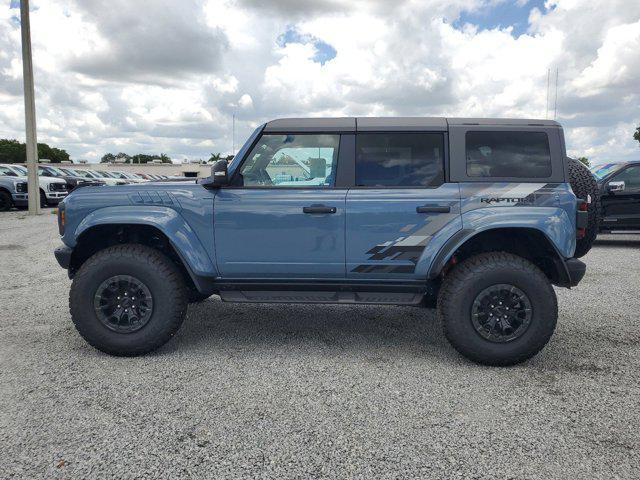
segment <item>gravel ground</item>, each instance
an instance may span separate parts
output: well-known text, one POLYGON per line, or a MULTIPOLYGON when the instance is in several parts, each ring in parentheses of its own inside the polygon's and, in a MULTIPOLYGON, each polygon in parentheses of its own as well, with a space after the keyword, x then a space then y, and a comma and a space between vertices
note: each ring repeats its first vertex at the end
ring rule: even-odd
POLYGON ((638 478, 640 464, 639 411, 640 295, 640 236, 604 236, 586 258, 589 270, 582 284, 573 290, 559 289, 560 320, 555 336, 543 352, 526 364, 506 369, 482 367, 463 360, 447 344, 431 310, 391 307, 223 305, 216 297, 190 308, 184 326, 174 340, 156 353, 139 359, 112 358, 92 349, 77 335, 68 316, 67 297, 70 282, 51 254, 59 243, 53 214, 31 218, 16 212, 0 214, 0 348, 2 477, 17 478, 418 478, 638 478))

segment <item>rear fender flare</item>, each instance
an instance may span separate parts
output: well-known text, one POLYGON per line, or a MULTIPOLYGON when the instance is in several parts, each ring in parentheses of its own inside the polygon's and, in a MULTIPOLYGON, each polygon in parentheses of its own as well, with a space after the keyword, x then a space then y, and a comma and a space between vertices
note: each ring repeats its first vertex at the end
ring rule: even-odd
POLYGON ((463 245, 477 235, 483 232, 505 228, 533 229, 541 232, 552 246, 557 255, 556 260, 564 266, 564 259, 572 257, 575 246, 575 225, 563 209, 557 208, 525 207, 494 207, 474 210, 463 214, 463 228, 451 236, 435 256, 428 270, 428 278, 433 279, 437 277, 456 251, 463 245))

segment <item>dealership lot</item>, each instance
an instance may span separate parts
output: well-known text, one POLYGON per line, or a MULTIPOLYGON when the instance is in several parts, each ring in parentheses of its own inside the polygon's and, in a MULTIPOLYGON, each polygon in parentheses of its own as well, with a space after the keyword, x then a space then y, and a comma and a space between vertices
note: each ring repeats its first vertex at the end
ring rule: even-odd
POLYGON ((588 268, 586 278, 572 293, 558 288, 560 315, 555 337, 541 354, 525 364, 506 369, 486 368, 464 360, 447 344, 431 310, 391 307, 252 305, 223 304, 215 297, 191 307, 177 338, 156 353, 140 358, 113 358, 92 349, 76 333, 68 316, 67 297, 70 282, 51 254, 59 242, 55 218, 47 212, 33 219, 22 212, 0 213, 0 379, 2 383, 0 424, 5 474, 10 477, 173 477, 177 476, 243 478, 338 477, 403 477, 634 478, 640 467, 640 294, 640 235, 605 235, 585 258, 588 268))

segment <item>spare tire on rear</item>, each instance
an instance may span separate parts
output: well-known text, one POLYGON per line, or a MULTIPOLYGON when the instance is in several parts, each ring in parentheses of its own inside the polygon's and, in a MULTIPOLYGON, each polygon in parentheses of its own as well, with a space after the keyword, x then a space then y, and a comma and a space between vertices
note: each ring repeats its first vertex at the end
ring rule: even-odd
POLYGON ((585 235, 583 238, 577 240, 574 257, 579 258, 587 254, 596 238, 598 230, 600 207, 600 201, 597 182, 587 167, 579 161, 571 158, 567 158, 569 178, 570 184, 575 195, 579 198, 588 202, 588 222, 585 235))

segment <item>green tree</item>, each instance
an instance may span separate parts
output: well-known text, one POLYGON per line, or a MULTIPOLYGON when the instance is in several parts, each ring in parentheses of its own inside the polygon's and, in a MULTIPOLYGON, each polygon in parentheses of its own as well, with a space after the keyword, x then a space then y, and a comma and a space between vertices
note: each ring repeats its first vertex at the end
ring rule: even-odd
POLYGON ((26 160, 26 145, 14 139, 0 139, 0 163, 24 163, 26 160))
POLYGON ((124 159, 126 163, 140 164, 149 163, 155 160, 160 160, 164 163, 172 163, 171 158, 164 153, 151 155, 147 154, 136 154, 132 156, 122 152, 115 155, 111 153, 107 153, 101 157, 101 163, 111 163, 118 159, 124 159))
POLYGON ((211 153, 211 155, 208 161, 208 162, 213 163, 223 158, 221 153, 211 153))
POLYGON ((633 136, 633 138, 639 142, 640 142, 640 126, 638 126, 633 136))
MULTIPOLYGON (((14 139, 0 139, 0 162, 5 163, 26 163, 26 145, 14 139)), ((59 163, 63 161, 69 161, 71 156, 63 149, 52 147, 45 143, 37 143, 38 159, 45 159, 53 163, 59 163)))
POLYGON ((576 159, 582 163, 586 166, 589 167, 590 165, 590 160, 586 157, 580 157, 576 159))

